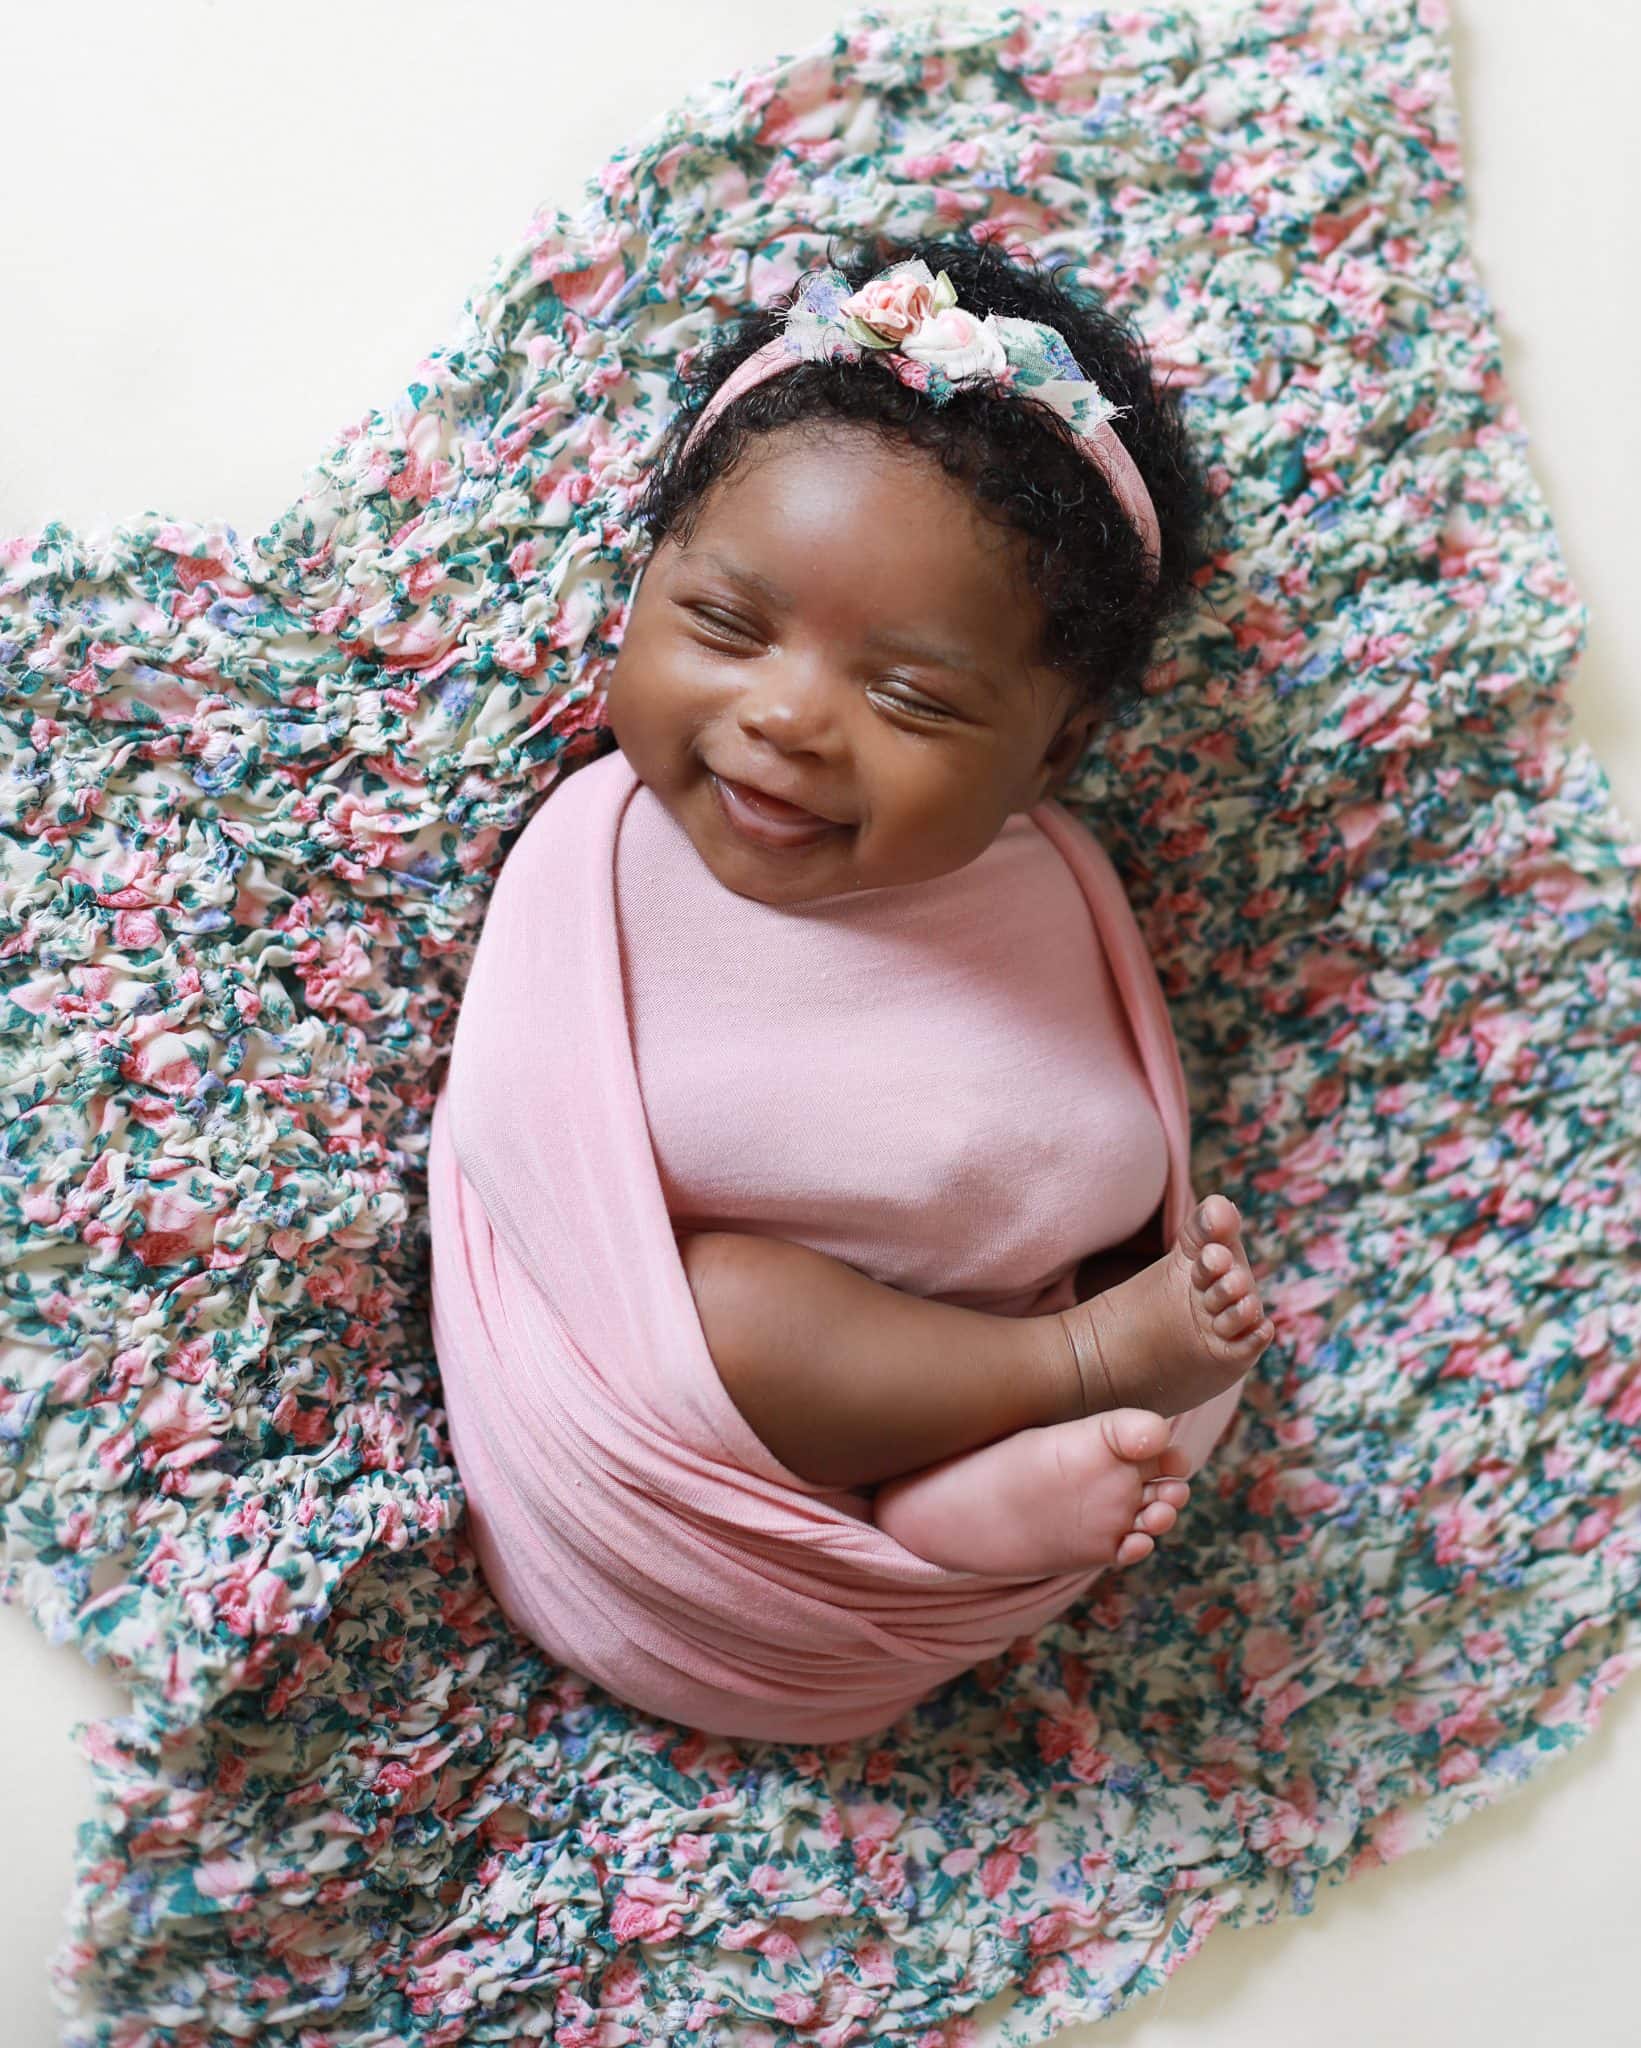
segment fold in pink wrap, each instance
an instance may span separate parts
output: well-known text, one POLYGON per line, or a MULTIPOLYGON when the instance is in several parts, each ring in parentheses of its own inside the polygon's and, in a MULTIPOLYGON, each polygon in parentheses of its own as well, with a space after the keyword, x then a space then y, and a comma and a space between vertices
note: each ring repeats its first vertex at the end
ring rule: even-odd
MULTIPOLYGON (((556 1659, 644 1711, 716 1734, 819 1743, 880 1732, 920 1699, 1064 1610, 1100 1575, 1092 1570, 1022 1581, 952 1571, 913 1556, 871 1521, 870 1495, 825 1489, 785 1469, 745 1423, 717 1377, 681 1262, 640 1089, 617 917, 617 846, 623 817, 642 784, 617 752, 574 772, 532 818, 498 877, 463 1002, 448 1077, 434 1116, 430 1162, 434 1328, 454 1455, 466 1492, 476 1553, 492 1590, 514 1624, 556 1659)), ((1159 983, 1113 867, 1090 832, 1051 801, 1029 813, 1081 888, 1167 1140, 1163 1226, 1170 1241, 1191 1207, 1186 1090, 1159 983)), ((748 903, 724 890, 688 849, 728 908, 748 903)))

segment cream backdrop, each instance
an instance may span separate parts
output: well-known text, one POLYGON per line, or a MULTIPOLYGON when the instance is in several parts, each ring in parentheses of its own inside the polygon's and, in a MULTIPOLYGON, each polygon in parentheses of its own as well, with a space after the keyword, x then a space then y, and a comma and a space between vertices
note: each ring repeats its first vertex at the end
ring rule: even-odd
MULTIPOLYGON (((390 401, 539 203, 578 206, 583 178, 691 85, 822 38, 848 9, 829 0, 490 1, 473 7, 423 0, 285 0, 277 7, 216 1, 0 0, 6 119, 0 126, 0 534, 59 518, 84 530, 150 510, 259 532, 295 498, 305 466, 369 406, 390 401)), ((1321 1896, 1312 1917, 1239 1933, 1223 1929, 1165 1990, 1104 2027, 1071 2030, 1058 2043, 1151 2048, 1372 2048, 1483 2040, 1491 2048, 1618 2048, 1641 2037, 1633 1906, 1641 1873, 1641 1688, 1632 1683, 1581 1750, 1419 1856, 1321 1896)), ((1641 838, 1641 664, 1624 625, 1641 438, 1637 367, 1641 10, 1628 0, 1451 0, 1477 263, 1501 319, 1506 370, 1591 628, 1573 691, 1577 729, 1597 749, 1641 838)), ((47 2048, 59 2039, 45 1964, 61 1937, 76 1825, 89 1809, 89 1775, 67 1737, 74 1719, 122 1710, 123 1694, 9 1608, 0 1615, 0 1950, 9 2048, 47 2048)))

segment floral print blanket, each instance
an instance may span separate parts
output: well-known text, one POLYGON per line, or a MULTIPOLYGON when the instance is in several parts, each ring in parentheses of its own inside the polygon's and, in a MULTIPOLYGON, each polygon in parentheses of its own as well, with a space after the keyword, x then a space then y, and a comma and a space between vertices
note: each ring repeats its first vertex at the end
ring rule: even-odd
POLYGON ((1212 11, 1016 7, 851 13, 828 41, 693 92, 591 179, 580 213, 538 216, 393 402, 344 435, 268 533, 142 519, 93 537, 53 524, 0 543, 0 1514, 5 1595, 130 1687, 131 1712, 76 1726, 97 1790, 55 1978, 70 2048, 507 2043, 963 2046, 1040 2040, 1155 1988, 1212 1930, 1310 1910, 1318 1888, 1414 1849, 1576 1743, 1641 1653, 1637 1236, 1641 851, 1569 720, 1567 685, 1586 630, 1502 375, 1495 318, 1470 256, 1445 0, 1266 0, 1212 11), (425 1169, 430 1112, 491 880, 534 805, 606 739, 601 702, 640 540, 629 511, 684 348, 824 255, 828 232, 979 232, 1065 259, 1132 312, 1186 397, 1229 523, 1201 616, 1066 794, 1116 860, 1163 977, 1192 1093, 1197 1177, 1240 1203, 1278 1333, 1182 1524, 1151 1558, 866 1743, 798 1749, 713 1739, 627 1711, 512 1633, 474 1569, 428 1331, 425 1169))

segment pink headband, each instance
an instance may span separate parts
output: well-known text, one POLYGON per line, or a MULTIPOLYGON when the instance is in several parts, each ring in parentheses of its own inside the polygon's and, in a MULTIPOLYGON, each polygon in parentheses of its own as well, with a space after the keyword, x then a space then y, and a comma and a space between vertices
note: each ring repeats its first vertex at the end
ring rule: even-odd
POLYGON ((919 258, 891 266, 854 293, 839 271, 826 266, 804 274, 782 332, 739 366, 711 398, 684 443, 686 455, 725 407, 749 389, 803 360, 860 360, 874 352, 900 380, 943 404, 959 389, 990 384, 1029 392, 1066 419, 1080 445, 1106 479, 1143 543, 1154 575, 1160 560, 1160 531, 1154 506, 1137 468, 1109 421, 1121 411, 1087 380, 1057 330, 1034 321, 987 314, 984 320, 956 305, 956 290, 944 269, 936 278, 919 258))

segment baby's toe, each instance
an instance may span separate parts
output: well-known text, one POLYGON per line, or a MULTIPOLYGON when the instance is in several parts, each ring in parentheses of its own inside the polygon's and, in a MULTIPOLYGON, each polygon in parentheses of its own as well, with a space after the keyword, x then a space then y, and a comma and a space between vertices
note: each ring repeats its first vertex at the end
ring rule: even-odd
POLYGON ((1107 1445, 1114 1454, 1125 1462, 1138 1464, 1158 1460, 1165 1455, 1169 1426, 1164 1417, 1152 1411, 1126 1408, 1107 1411, 1099 1418, 1107 1445))
POLYGON ((1195 1260, 1215 1242, 1226 1248, 1234 1245, 1239 1235, 1241 1219, 1235 1204, 1226 1196, 1217 1193, 1208 1196, 1186 1219, 1181 1228, 1177 1242, 1188 1257, 1195 1260))
POLYGON ((1241 1217, 1236 1204, 1224 1194, 1214 1193, 1205 1198, 1196 1212, 1198 1230, 1203 1240, 1231 1244, 1240 1233, 1241 1217))
POLYGON ((1234 1302, 1213 1317, 1213 1327, 1223 1337, 1234 1337, 1244 1334, 1256 1326, 1262 1319, 1262 1308, 1257 1296, 1249 1295, 1234 1302))
POLYGON ((1139 1562, 1149 1555, 1154 1548, 1154 1541, 1148 1534, 1136 1531, 1124 1537, 1116 1553, 1115 1561, 1118 1566, 1126 1566, 1139 1562))
POLYGON ((1246 1266, 1237 1264, 1203 1292, 1203 1305, 1211 1313, 1216 1313, 1242 1299, 1254 1285, 1252 1274, 1246 1266))
POLYGON ((1165 1501, 1159 1500, 1143 1506, 1135 1518, 1135 1529, 1156 1537, 1164 1535, 1174 1526, 1177 1516, 1175 1508, 1165 1501))
POLYGON ((1144 1501, 1148 1504, 1154 1500, 1164 1501, 1178 1511, 1188 1504, 1190 1489, 1185 1479, 1160 1479, 1148 1483, 1143 1490, 1144 1501))
POLYGON ((1192 1269, 1194 1282, 1201 1289, 1209 1288, 1236 1265, 1236 1257, 1232 1247, 1216 1240, 1207 1244, 1197 1256, 1192 1269))

